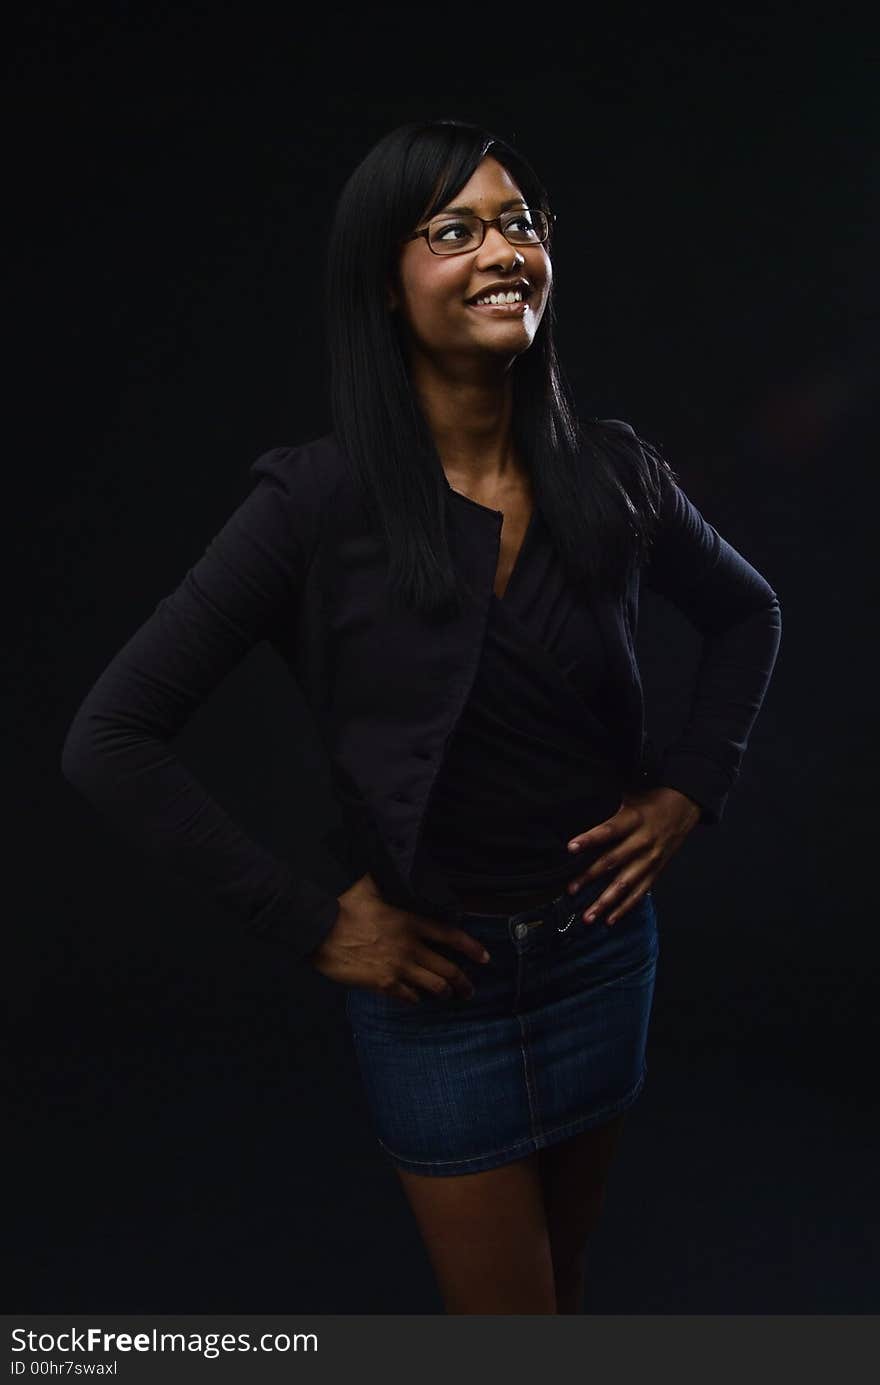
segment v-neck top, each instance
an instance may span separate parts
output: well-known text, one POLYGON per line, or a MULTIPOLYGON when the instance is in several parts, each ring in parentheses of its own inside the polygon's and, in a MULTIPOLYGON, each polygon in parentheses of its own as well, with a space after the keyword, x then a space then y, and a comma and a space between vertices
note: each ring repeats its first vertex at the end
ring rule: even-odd
POLYGON ((492 592, 485 635, 476 675, 434 787, 422 829, 422 845, 453 890, 492 894, 562 888, 575 872, 576 860, 567 849, 568 839, 610 817, 620 806, 623 778, 611 734, 609 709, 614 695, 600 631, 587 602, 569 585, 545 522, 536 505, 502 598, 492 592))

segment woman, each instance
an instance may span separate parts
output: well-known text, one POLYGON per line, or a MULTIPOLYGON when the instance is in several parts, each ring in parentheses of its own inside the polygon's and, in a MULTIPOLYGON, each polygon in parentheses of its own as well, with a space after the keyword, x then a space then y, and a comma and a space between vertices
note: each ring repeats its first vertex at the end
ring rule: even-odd
POLYGON ((380 140, 346 182, 336 210, 327 263, 327 321, 334 432, 306 444, 272 449, 251 466, 258 483, 182 581, 107 667, 77 713, 65 744, 63 772, 118 824, 280 952, 342 985, 373 1129, 402 1181, 449 1313, 580 1313, 585 1243, 595 1225, 623 1116, 642 1088, 658 946, 652 883, 698 822, 718 823, 770 680, 780 637, 780 604, 766 580, 697 512, 658 453, 619 420, 579 422, 563 385, 553 342, 552 209, 535 172, 509 144, 468 123, 439 121, 403 125, 380 140), (234 664, 261 638, 269 638, 294 669, 327 748, 343 825, 327 835, 345 887, 337 891, 303 877, 245 836, 167 748, 173 735, 234 664), (691 718, 660 758, 650 752, 633 644, 641 579, 676 603, 704 637, 691 718))

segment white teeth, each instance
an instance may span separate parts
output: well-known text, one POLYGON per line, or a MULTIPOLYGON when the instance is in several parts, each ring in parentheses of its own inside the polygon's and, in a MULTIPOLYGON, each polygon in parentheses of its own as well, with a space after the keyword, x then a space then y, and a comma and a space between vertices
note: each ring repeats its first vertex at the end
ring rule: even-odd
POLYGON ((521 291, 517 290, 506 293, 493 294, 487 295, 476 300, 476 305, 485 304, 498 304, 519 302, 523 301, 521 291))

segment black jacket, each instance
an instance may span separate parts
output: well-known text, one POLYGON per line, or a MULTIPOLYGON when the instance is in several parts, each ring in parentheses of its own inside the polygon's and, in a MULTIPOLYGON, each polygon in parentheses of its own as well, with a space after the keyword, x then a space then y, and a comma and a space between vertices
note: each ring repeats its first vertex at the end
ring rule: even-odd
MULTIPOLYGON (((304 693, 328 753, 340 824, 324 839, 349 885, 370 869, 389 902, 453 920, 459 916, 448 887, 419 844, 420 830, 431 791, 476 673, 499 554, 501 515, 448 488, 450 550, 476 597, 461 615, 440 624, 389 608, 381 543, 367 530, 346 462, 333 433, 299 446, 273 448, 250 465, 257 483, 184 577, 111 661, 81 704, 66 736, 61 771, 124 834, 205 892, 208 902, 233 911, 247 929, 305 959, 330 931, 338 914, 338 895, 278 859, 243 833, 169 748, 171 741, 195 709, 256 642, 267 638, 286 660, 304 693)), ((650 560, 633 577, 622 599, 603 598, 594 608, 619 692, 612 729, 626 783, 670 785, 696 800, 708 825, 719 822, 772 674, 781 635, 780 604, 764 577, 707 522, 678 485, 668 481, 650 560), (690 717, 681 735, 658 756, 646 734, 643 692, 634 647, 641 579, 676 605, 704 637, 690 717)))

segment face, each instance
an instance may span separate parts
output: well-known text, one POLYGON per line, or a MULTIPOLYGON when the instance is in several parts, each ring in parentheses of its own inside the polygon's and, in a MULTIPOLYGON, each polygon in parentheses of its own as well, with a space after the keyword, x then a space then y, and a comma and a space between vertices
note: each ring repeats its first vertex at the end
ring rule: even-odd
MULTIPOLYGON (((546 305, 552 281, 551 261, 543 244, 512 245, 497 227, 488 227, 482 245, 473 250, 443 257, 430 251, 425 236, 405 242, 399 260, 396 282, 388 286, 388 304, 395 312, 409 351, 434 360, 460 357, 472 364, 475 357, 493 356, 504 363, 530 347, 546 305), (525 280, 524 301, 510 307, 475 305, 474 299, 490 285, 513 285, 525 280)), ((466 184, 435 215, 466 207, 486 219, 528 204, 510 173, 495 159, 487 155, 466 184)), ((425 219, 414 230, 428 224, 425 219)))

